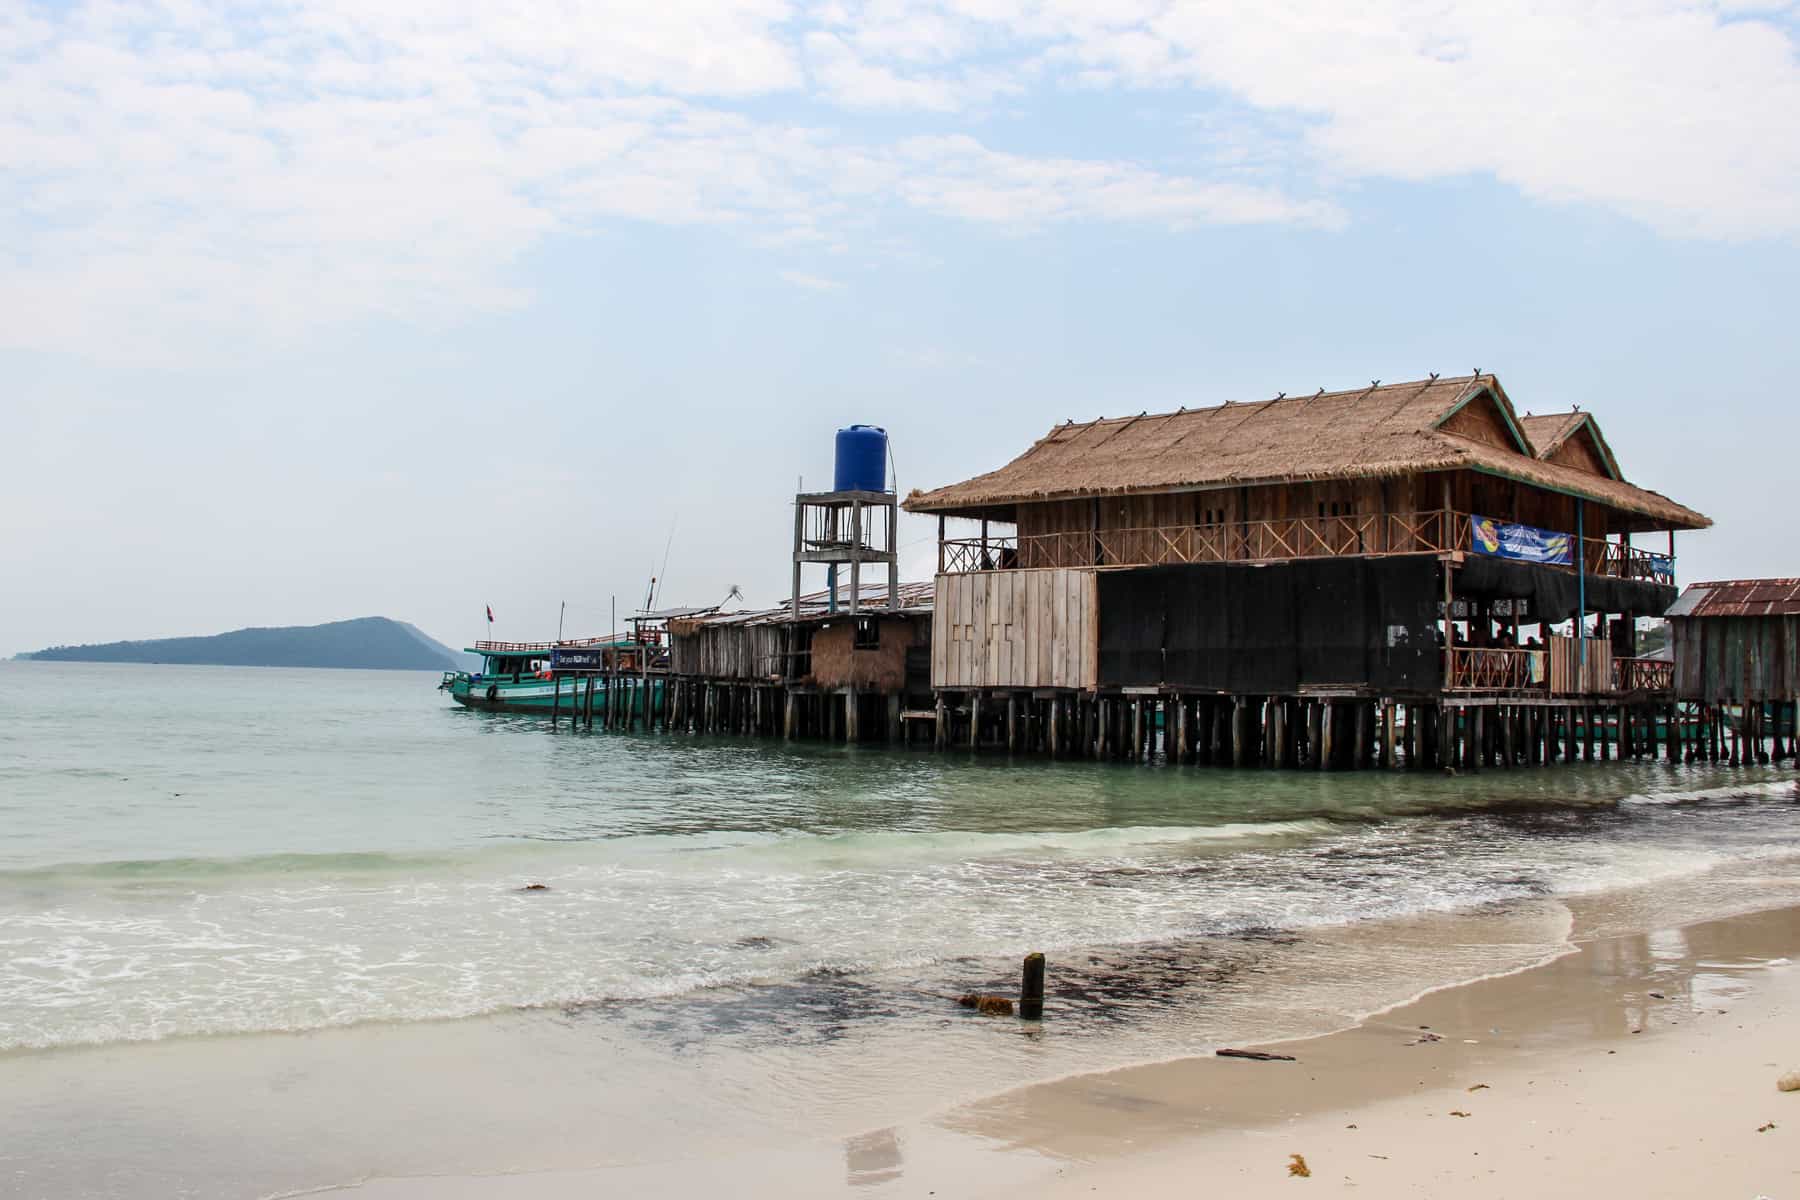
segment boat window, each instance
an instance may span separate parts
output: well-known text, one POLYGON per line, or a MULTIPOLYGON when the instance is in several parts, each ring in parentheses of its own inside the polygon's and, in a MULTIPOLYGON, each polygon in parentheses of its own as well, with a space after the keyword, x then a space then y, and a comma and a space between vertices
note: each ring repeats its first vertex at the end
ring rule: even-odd
POLYGON ((878 649, 880 644, 879 627, 875 617, 857 616, 855 624, 853 644, 854 649, 878 649))

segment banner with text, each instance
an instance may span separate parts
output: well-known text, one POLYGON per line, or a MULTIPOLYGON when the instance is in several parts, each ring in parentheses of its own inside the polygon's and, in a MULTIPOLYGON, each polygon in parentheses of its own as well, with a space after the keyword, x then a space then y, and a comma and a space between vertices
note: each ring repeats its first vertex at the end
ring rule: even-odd
POLYGON ((570 648, 561 647, 555 648, 552 653, 552 669, 558 671, 597 671, 607 669, 607 650, 603 647, 592 647, 570 648))
POLYGON ((1491 518, 1471 516, 1472 548, 1478 553, 1530 562, 1563 565, 1573 565, 1571 535, 1519 524, 1500 523, 1491 518))

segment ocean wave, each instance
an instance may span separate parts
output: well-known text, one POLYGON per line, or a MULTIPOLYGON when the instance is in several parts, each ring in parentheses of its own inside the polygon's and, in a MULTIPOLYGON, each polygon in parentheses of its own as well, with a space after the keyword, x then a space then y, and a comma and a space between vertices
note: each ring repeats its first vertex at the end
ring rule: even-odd
POLYGON ((1621 806, 1650 806, 1673 807, 1682 806, 1740 804, 1782 799, 1800 801, 1800 780, 1782 779, 1698 789, 1674 789, 1634 793, 1620 799, 1621 806))

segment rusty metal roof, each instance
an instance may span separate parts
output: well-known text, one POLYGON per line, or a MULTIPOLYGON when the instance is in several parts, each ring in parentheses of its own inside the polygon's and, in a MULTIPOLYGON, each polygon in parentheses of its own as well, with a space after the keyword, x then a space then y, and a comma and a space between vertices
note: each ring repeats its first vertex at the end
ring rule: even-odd
MULTIPOLYGON (((699 626, 748 626, 782 624, 794 620, 790 603, 784 603, 773 608, 732 612, 715 612, 680 621, 682 633, 699 626)), ((846 581, 840 584, 837 611, 831 612, 829 590, 801 594, 799 619, 804 623, 848 616, 849 585, 846 581)), ((913 616, 928 614, 932 611, 935 594, 935 580, 899 584, 900 613, 913 616)), ((859 608, 868 616, 887 614, 887 585, 883 582, 863 582, 860 592, 859 608)))
POLYGON ((1781 578, 1703 582, 1691 584, 1666 615, 1673 617, 1800 616, 1800 578, 1781 578))

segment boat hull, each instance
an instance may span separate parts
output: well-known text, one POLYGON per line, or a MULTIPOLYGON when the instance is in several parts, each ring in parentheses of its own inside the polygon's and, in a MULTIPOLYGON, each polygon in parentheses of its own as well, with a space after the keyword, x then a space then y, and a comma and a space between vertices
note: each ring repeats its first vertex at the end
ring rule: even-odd
MULTIPOLYGON (((514 682, 509 679, 495 680, 459 675, 444 681, 443 687, 459 705, 476 710, 547 714, 557 711, 568 713, 579 711, 585 702, 586 679, 570 677, 560 680, 560 700, 558 681, 533 677, 514 682)), ((594 709, 596 717, 604 716, 606 697, 602 682, 595 680, 594 709)), ((642 715, 642 684, 628 688, 633 713, 642 715)), ((652 685, 660 698, 662 687, 661 682, 652 680, 652 685)))

